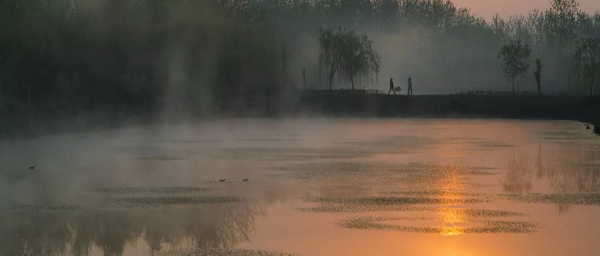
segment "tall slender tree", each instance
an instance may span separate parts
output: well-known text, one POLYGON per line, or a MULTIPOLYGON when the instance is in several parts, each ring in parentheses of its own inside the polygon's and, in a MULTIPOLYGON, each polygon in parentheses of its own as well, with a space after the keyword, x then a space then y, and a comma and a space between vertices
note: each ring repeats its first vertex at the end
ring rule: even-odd
POLYGON ((536 58, 535 62, 535 66, 534 75, 536 80, 537 86, 538 94, 541 95, 541 72, 543 65, 542 67, 541 60, 538 58, 536 58))

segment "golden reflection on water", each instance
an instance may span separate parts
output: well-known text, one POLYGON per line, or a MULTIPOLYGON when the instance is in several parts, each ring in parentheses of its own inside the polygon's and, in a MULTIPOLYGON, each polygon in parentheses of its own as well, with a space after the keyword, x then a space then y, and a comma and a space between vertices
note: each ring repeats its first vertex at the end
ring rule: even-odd
MULTIPOLYGON (((459 190, 465 188, 465 182, 464 178, 460 173, 459 166, 442 166, 442 170, 440 170, 443 174, 440 179, 435 182, 436 187, 440 188, 442 190, 459 190)), ((447 198, 443 199, 459 199, 461 198, 451 194, 446 194, 447 198)))
MULTIPOLYGON (((465 222, 465 216, 462 216, 459 212, 454 210, 450 208, 441 208, 438 212, 443 222, 443 226, 441 229, 441 234, 444 236, 456 236, 460 235, 464 233, 464 228, 456 225, 458 225, 465 222)), ((441 182, 440 187, 443 190, 449 190, 456 189, 460 188, 464 186, 460 177, 458 174, 458 168, 446 168, 445 172, 448 172, 449 175, 446 175, 443 181, 441 182)), ((443 201, 449 201, 453 199, 462 199, 462 195, 461 197, 460 194, 447 193, 442 195, 443 201)))
MULTIPOLYGON (((265 184, 252 182, 261 179, 259 171, 272 163, 249 160, 198 158, 168 158, 170 154, 159 151, 150 156, 168 154, 166 159, 123 162, 111 152, 104 157, 82 158, 83 167, 106 161, 108 166, 95 167, 78 179, 56 172, 38 179, 25 178, 7 189, 20 201, 27 184, 36 187, 34 195, 46 200, 51 196, 58 182, 47 182, 53 177, 84 186, 83 180, 103 180, 98 185, 197 186, 200 182, 228 178, 226 183, 217 183, 216 195, 254 195, 258 200, 247 203, 201 205, 152 210, 58 213, 0 213, 0 228, 10 242, 0 246, 0 255, 45 255, 34 251, 61 252, 83 255, 92 248, 105 254, 132 255, 126 248, 135 245, 149 248, 134 255, 148 255, 170 247, 235 248, 243 246, 261 249, 272 249, 309 255, 515 255, 571 255, 567 252, 594 252, 593 239, 597 235, 599 208, 564 205, 514 203, 510 201, 495 201, 478 206, 441 203, 436 211, 413 213, 417 216, 427 214, 427 234, 433 226, 435 234, 420 235, 406 232, 362 232, 338 228, 329 224, 345 217, 344 213, 308 213, 296 211, 296 203, 284 204, 276 201, 284 198, 287 192, 278 186, 271 191, 265 184), (460 210, 475 207, 499 209, 521 212, 545 226, 545 231, 518 237, 511 235, 495 236, 467 233, 478 217, 460 210), (54 237, 43 244, 44 248, 34 246, 45 237, 54 237), (562 242, 548 248, 548 239, 562 242), (561 213, 568 214, 569 218, 559 218, 554 207, 561 213), (243 183, 238 179, 250 177, 250 183, 243 183), (114 170, 115 175, 105 174, 104 169, 114 170), (210 171, 198 171, 198 166, 210 171), (43 181, 49 187, 38 186, 43 181)), ((485 121, 493 124, 485 127, 469 121, 452 121, 460 125, 447 126, 448 120, 423 123, 404 121, 393 126, 390 122, 372 124, 364 120, 357 126, 348 123, 328 125, 309 124, 294 127, 298 133, 304 132, 307 139, 297 143, 285 142, 288 148, 326 144, 336 138, 368 140, 371 135, 390 137, 404 135, 432 135, 441 139, 424 153, 411 148, 416 154, 401 153, 386 156, 396 163, 421 162, 428 164, 436 162, 440 169, 427 170, 427 181, 422 189, 490 194, 567 193, 600 192, 600 164, 597 160, 600 144, 567 141, 561 138, 541 141, 532 139, 530 133, 521 132, 532 127, 553 131, 565 125, 560 123, 518 123, 485 121), (484 137, 515 146, 515 148, 493 147, 483 150, 471 145, 478 140, 443 138, 484 137), (490 166, 498 170, 498 175, 467 176, 463 166, 490 166), (472 181, 501 185, 472 192, 468 184, 472 181), (430 127, 436 128, 434 132, 421 132, 430 127)), ((336 185, 349 188, 323 192, 323 196, 359 197, 376 193, 380 187, 360 184, 360 189, 339 179, 336 185)), ((471 197, 456 193, 435 194, 443 202, 456 202, 471 197)), ((45 159, 61 159, 74 158, 70 149, 64 157, 54 147, 55 143, 47 143, 53 146, 46 150, 59 155, 46 153, 45 159)), ((241 138, 263 135, 257 130, 249 134, 247 124, 238 132, 241 138)), ((266 141, 244 142, 258 148, 279 143, 266 141)), ((220 127, 215 131, 222 131, 227 142, 235 131, 220 127)), ((4 168, 8 158, 18 159, 7 153, 0 156, 4 168)), ((74 171, 80 163, 65 161, 74 171)), ((235 140, 231 144, 223 143, 222 148, 237 147, 235 140)), ((46 172, 50 171, 47 163, 38 168, 46 172)), ((146 156, 145 150, 136 149, 134 153, 146 156)), ((581 128, 580 124, 567 125, 569 129, 581 128)), ((413 141, 396 144, 400 148, 413 141)), ((208 145, 209 151, 220 142, 208 145)), ((370 150, 387 150, 387 146, 370 150)), ((13 150, 5 152, 23 152, 27 150, 13 150)), ((73 193, 70 189, 62 188, 64 192, 73 193)))
MULTIPOLYGON (((458 225, 465 223, 466 219, 460 212, 449 208, 443 208, 439 210, 439 214, 443 223, 440 231, 443 236, 456 236, 464 234, 464 227, 458 225)), ((448 198, 448 196, 443 196, 444 198, 448 198)))
POLYGON ((458 227, 443 227, 441 232, 443 236, 456 236, 462 234, 463 234, 462 228, 458 227))

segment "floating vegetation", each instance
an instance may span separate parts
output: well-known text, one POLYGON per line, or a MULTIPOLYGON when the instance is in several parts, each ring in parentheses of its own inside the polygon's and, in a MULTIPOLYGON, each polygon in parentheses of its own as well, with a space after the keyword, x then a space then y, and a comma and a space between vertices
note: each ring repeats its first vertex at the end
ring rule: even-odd
POLYGON ((496 142, 486 141, 478 141, 473 144, 477 147, 474 148, 479 150, 483 149, 487 149, 506 148, 513 147, 513 145, 496 142))
POLYGON ((137 145, 135 146, 120 146, 110 147, 110 150, 116 152, 126 154, 148 154, 162 152, 167 152, 162 147, 153 145, 137 145))
POLYGON ((468 204, 482 203, 491 201, 490 199, 476 198, 445 198, 423 197, 360 197, 354 198, 332 197, 306 197, 303 199, 307 202, 337 204, 347 204, 370 205, 382 206, 387 205, 421 205, 426 204, 445 205, 468 204))
POLYGON ((236 148, 222 149, 211 155, 214 158, 225 158, 263 160, 287 160, 291 161, 298 160, 333 159, 342 159, 355 158, 368 156, 374 152, 372 152, 359 149, 335 148, 274 148, 236 148))
POLYGON ((513 197, 520 196, 520 194, 507 193, 505 194, 498 194, 498 196, 502 196, 513 197))
POLYGON ((339 142, 343 147, 368 149, 372 152, 383 153, 414 153, 415 151, 419 151, 429 149, 436 141, 436 139, 430 138, 419 137, 411 136, 397 136, 395 137, 387 137, 376 140, 366 141, 347 141, 339 142))
POLYGON ((199 155, 203 152, 198 149, 183 149, 165 148, 157 146, 132 146, 128 147, 119 147, 115 148, 116 151, 130 157, 145 161, 158 161, 181 160, 187 159, 199 155))
POLYGON ((459 208, 438 208, 435 210, 446 215, 450 214, 454 216, 461 216, 462 218, 471 219, 486 218, 509 217, 520 217, 525 215, 519 212, 509 211, 493 210, 481 209, 459 208))
POLYGON ((586 139, 586 137, 592 136, 588 133, 584 132, 586 130, 582 130, 577 132, 569 131, 546 132, 539 132, 536 137, 541 140, 567 141, 573 141, 586 139))
POLYGON ((348 213, 369 212, 404 211, 431 211, 442 212, 447 214, 450 213, 455 215, 473 218, 505 217, 510 217, 523 216, 523 214, 521 213, 510 211, 482 210, 476 209, 454 208, 446 208, 428 207, 402 204, 398 205, 398 204, 393 205, 385 204, 378 205, 376 204, 329 204, 321 206, 296 208, 296 209, 304 212, 321 213, 348 213))
POLYGON ((166 206, 181 205, 213 204, 238 203, 249 202, 251 199, 229 196, 215 197, 201 196, 173 196, 169 197, 107 197, 99 199, 105 203, 81 205, 47 205, 25 204, 18 204, 0 205, 0 211, 9 212, 60 212, 83 211, 108 210, 131 210, 158 209, 168 207, 166 206))
POLYGON ((94 190, 95 193, 103 195, 120 195, 143 194, 169 194, 192 193, 206 192, 216 190, 216 188, 200 187, 106 187, 104 188, 98 188, 94 190))
POLYGON ((332 172, 359 173, 388 172, 407 173, 407 174, 423 172, 449 173, 459 175, 494 175, 498 173, 492 172, 493 168, 481 167, 470 167, 454 165, 419 164, 414 163, 408 164, 383 163, 371 162, 345 162, 325 162, 303 163, 273 168, 277 170, 288 171, 319 173, 332 172))
POLYGON ((469 192, 462 191, 448 190, 428 190, 424 191, 390 191, 380 192, 380 194, 388 195, 392 195, 415 196, 451 196, 460 197, 464 196, 471 197, 475 197, 484 196, 484 194, 473 193, 469 192))
POLYGON ((474 218, 463 222, 468 222, 477 223, 481 225, 473 227, 451 226, 422 227, 398 225, 382 223, 388 221, 404 221, 427 220, 438 220, 438 218, 414 217, 358 217, 341 221, 338 225, 342 227, 351 229, 374 230, 396 231, 418 233, 435 233, 445 235, 475 234, 488 233, 531 233, 536 231, 540 227, 536 223, 524 221, 501 221, 480 219, 474 218))
POLYGON ((596 193, 591 193, 587 194, 539 194, 519 195, 504 197, 512 200, 517 200, 532 203, 545 203, 549 204, 572 205, 600 205, 600 194, 596 193))
POLYGON ((274 168, 282 172, 270 176, 280 178, 287 178, 315 182, 321 181, 328 183, 332 182, 341 183, 391 185, 402 183, 414 185, 415 184, 434 184, 438 185, 448 182, 448 178, 453 177, 452 184, 455 188, 474 187, 478 186, 468 181, 467 176, 484 175, 496 175, 497 173, 490 168, 482 167, 469 167, 453 165, 411 164, 377 163, 371 162, 320 162, 295 164, 274 168))
POLYGON ((567 162, 566 164, 568 165, 584 167, 596 168, 600 169, 600 161, 575 161, 571 162, 567 162))
POLYGON ((346 204, 334 204, 330 205, 321 206, 313 207, 308 207, 296 208, 297 210, 305 212, 318 213, 347 213, 370 212, 398 211, 432 211, 436 208, 431 207, 427 207, 404 205, 368 205, 346 204))
POLYGON ((227 196, 220 197, 198 196, 172 196, 170 197, 128 197, 106 198, 103 199, 110 202, 133 204, 158 205, 182 205, 205 204, 216 204, 231 203, 246 202, 251 201, 246 198, 227 196))
POLYGON ((333 185, 329 185, 317 186, 309 187, 308 189, 320 191, 330 192, 351 191, 368 192, 373 191, 373 188, 369 186, 364 186, 356 184, 337 184, 333 185))
POLYGON ((457 151, 455 150, 463 151, 490 150, 494 150, 500 148, 504 148, 513 147, 513 145, 492 141, 488 139, 482 138, 450 138, 446 139, 438 139, 438 145, 440 141, 445 145, 456 145, 460 147, 452 147, 447 150, 457 151))
POLYGON ((148 161, 165 161, 182 160, 187 159, 187 157, 177 156, 159 155, 151 155, 149 156, 142 156, 138 157, 139 160, 148 161))
POLYGON ((299 172, 313 172, 317 173, 324 172, 336 172, 357 173, 378 171, 381 172, 388 172, 392 171, 397 172, 401 172, 410 171, 410 165, 386 163, 364 162, 354 162, 343 161, 339 162, 316 162, 295 164, 281 167, 274 167, 275 170, 299 172))
POLYGON ((177 143, 188 144, 192 144, 209 143, 213 143, 220 142, 223 140, 215 139, 203 139, 199 140, 193 139, 173 139, 165 141, 168 142, 177 143))
POLYGON ((297 256, 297 254, 292 254, 273 251, 256 250, 236 249, 177 249, 159 253, 158 255, 163 256, 297 256))
POLYGON ((241 141, 252 141, 261 142, 278 141, 300 141, 300 139, 280 138, 249 138, 247 139, 241 139, 241 141))
POLYGON ((90 211, 100 211, 107 210, 111 211, 118 210, 149 210, 160 209, 165 208, 158 205, 138 205, 116 204, 107 204, 73 205, 46 205, 24 204, 13 204, 11 205, 0 205, 0 212, 67 212, 90 211))

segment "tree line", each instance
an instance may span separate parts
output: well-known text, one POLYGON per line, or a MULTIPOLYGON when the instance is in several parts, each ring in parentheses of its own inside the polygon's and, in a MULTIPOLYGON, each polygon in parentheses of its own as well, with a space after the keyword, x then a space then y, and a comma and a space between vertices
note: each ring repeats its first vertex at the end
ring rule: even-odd
MULTIPOLYGON (((600 13, 587 13, 580 9, 576 0, 549 0, 547 10, 533 10, 525 15, 515 15, 503 20, 498 14, 490 22, 474 15, 468 9, 456 7, 450 0, 350 0, 344 1, 322 0, 301 0, 291 1, 269 0, 245 1, 244 8, 264 11, 269 21, 281 34, 293 52, 301 52, 305 45, 308 37, 314 36, 314 29, 323 25, 330 27, 342 26, 359 34, 367 35, 373 42, 373 46, 381 56, 381 73, 391 76, 417 77, 434 92, 454 92, 462 90, 484 90, 505 88, 501 63, 496 56, 502 46, 519 40, 530 49, 531 62, 539 58, 543 67, 549 71, 542 82, 549 93, 589 94, 589 78, 582 77, 576 67, 575 53, 578 42, 581 38, 600 38, 600 13)), ((330 81, 319 72, 319 60, 316 56, 292 56, 291 76, 299 76, 300 70, 307 67, 312 76, 309 80, 318 88, 328 88, 330 81)), ((532 85, 525 90, 537 91, 536 75, 528 76, 521 84, 532 85)), ((352 85, 339 79, 338 88, 346 88, 352 85)), ((369 87, 370 83, 365 81, 362 86, 369 87)))
MULTIPOLYGON (((548 10, 534 10, 526 15, 516 15, 504 20, 498 16, 489 22, 446 0, 214 0, 200 1, 178 0, 169 1, 151 0, 6 0, 0 2, 0 112, 5 116, 19 116, 29 113, 100 108, 108 112, 130 108, 151 111, 169 106, 204 111, 257 108, 270 109, 289 101, 284 95, 295 87, 340 89, 356 87, 369 90, 386 87, 372 79, 374 74, 390 77, 414 77, 422 88, 441 93, 464 91, 508 89, 498 54, 499 49, 518 40, 529 48, 531 60, 539 58, 546 74, 541 80, 541 88, 546 92, 560 91, 575 94, 589 94, 598 71, 594 59, 594 39, 600 37, 600 13, 590 14, 582 11, 575 0, 551 0, 548 10), (365 63, 365 69, 355 70, 358 66, 346 62, 335 78, 325 72, 323 64, 327 57, 319 53, 321 32, 339 28, 354 35, 356 45, 367 46, 372 50, 355 51, 355 63, 365 63), (368 58, 360 58, 370 51, 368 58)), ((536 74, 528 75, 519 83, 522 90, 535 90, 536 74)))
POLYGON ((150 110, 168 105, 185 105, 193 109, 205 109, 211 106, 226 108, 250 102, 267 104, 280 91, 284 78, 281 68, 286 59, 281 57, 285 49, 279 39, 261 17, 250 10, 240 10, 216 0, 200 1, 176 0, 172 1, 146 0, 137 1, 105 0, 90 1, 84 0, 9 0, 0 2, 0 92, 0 108, 5 112, 17 112, 24 109, 49 110, 102 108, 109 111, 127 108, 141 108, 150 110))

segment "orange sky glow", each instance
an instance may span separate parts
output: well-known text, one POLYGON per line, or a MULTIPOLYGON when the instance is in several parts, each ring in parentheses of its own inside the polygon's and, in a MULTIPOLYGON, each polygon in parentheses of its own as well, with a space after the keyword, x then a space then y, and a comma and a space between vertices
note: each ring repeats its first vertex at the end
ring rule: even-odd
MULTIPOLYGON (((505 18, 515 14, 526 14, 535 9, 544 10, 550 7, 549 0, 451 0, 456 6, 469 8, 473 14, 484 18, 489 22, 496 13, 505 18)), ((594 13, 600 9, 600 0, 578 0, 581 9, 588 13, 594 13)))

